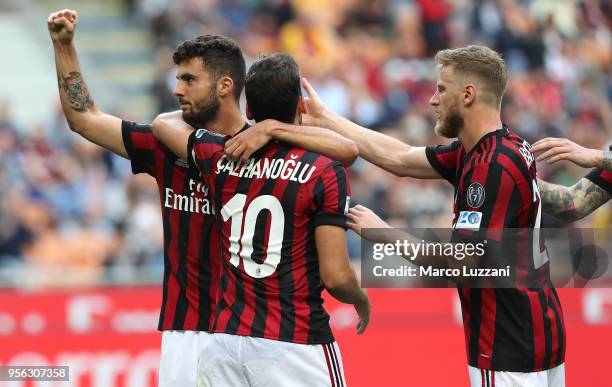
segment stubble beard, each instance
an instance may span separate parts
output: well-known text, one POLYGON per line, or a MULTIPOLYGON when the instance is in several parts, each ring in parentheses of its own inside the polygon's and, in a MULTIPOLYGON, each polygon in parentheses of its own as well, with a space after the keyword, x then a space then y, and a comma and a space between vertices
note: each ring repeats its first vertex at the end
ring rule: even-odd
POLYGON ((435 129, 436 134, 446 138, 457 138, 459 133, 463 128, 465 124, 464 120, 459 111, 458 102, 450 106, 449 107, 446 113, 443 121, 438 120, 436 124, 435 129))
POLYGON ((208 123, 216 117, 220 106, 220 101, 212 89, 209 96, 202 100, 194 102, 189 110, 183 111, 182 116, 184 121, 195 128, 205 128, 208 123))

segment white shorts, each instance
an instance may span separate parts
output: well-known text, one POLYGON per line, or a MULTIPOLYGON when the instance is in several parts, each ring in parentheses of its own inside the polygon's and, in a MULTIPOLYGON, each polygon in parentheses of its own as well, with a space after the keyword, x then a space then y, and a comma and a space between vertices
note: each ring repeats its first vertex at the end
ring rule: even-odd
POLYGON ((210 340, 201 353, 198 368, 198 387, 238 387, 242 386, 259 387, 281 387, 285 386, 300 387, 345 387, 343 364, 337 343, 310 345, 292 343, 274 340, 218 333, 210 334, 210 340))
POLYGON ((565 371, 564 364, 561 364, 554 368, 537 372, 518 372, 496 371, 481 369, 470 366, 468 366, 471 387, 561 387, 565 387, 565 371))
POLYGON ((159 372, 159 387, 196 387, 197 368, 199 355, 206 346, 211 334, 207 332, 195 331, 163 331, 162 336, 161 352, 159 372))

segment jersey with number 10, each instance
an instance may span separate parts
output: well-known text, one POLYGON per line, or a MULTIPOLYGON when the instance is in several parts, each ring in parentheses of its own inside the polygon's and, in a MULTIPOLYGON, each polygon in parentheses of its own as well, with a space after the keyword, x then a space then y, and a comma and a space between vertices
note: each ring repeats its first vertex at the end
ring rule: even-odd
POLYGON ((541 209, 534 158, 527 143, 505 127, 482 137, 469 153, 458 140, 447 146, 426 147, 426 155, 432 167, 455 187, 454 217, 453 226, 459 233, 467 232, 471 233, 481 228, 489 242, 497 240, 512 252, 517 284, 516 288, 459 288, 469 364, 474 367, 499 371, 522 372, 532 372, 550 369, 564 362, 565 350, 565 331, 562 309, 556 292, 549 280, 547 254, 542 241, 535 238, 531 245, 522 244, 525 239, 520 239, 516 246, 500 240, 502 229, 514 229, 514 233, 540 228, 541 209), (521 279, 530 274, 542 280, 538 288, 520 287, 521 279))
POLYGON ((327 312, 323 309, 322 290, 314 233, 316 226, 327 225, 345 227, 349 196, 349 189, 346 171, 340 164, 320 155, 280 143, 269 144, 242 163, 230 161, 223 153, 226 138, 201 129, 192 134, 189 141, 190 160, 200 171, 204 180, 211 188, 221 232, 224 259, 218 301, 212 331, 222 333, 265 338, 303 344, 322 344, 334 341, 327 312))

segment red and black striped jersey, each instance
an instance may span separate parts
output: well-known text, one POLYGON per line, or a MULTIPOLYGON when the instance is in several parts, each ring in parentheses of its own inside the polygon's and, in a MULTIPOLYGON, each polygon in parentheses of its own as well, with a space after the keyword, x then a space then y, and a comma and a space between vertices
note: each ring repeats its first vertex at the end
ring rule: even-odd
MULTIPOLYGON (((500 371, 531 372, 552 368, 562 363, 565 355, 565 332, 563 314, 558 296, 549 279, 547 254, 542 240, 534 240, 534 246, 513 246, 514 275, 520 285, 520 277, 535 273, 542 287, 536 288, 458 288, 461 303, 469 365, 476 367, 500 371)), ((426 148, 426 155, 432 167, 455 187, 454 217, 453 224, 456 233, 471 232, 483 228, 489 241, 499 241, 503 233, 501 229, 534 229, 540 227, 541 205, 537 187, 536 168, 529 144, 511 132, 505 126, 482 137, 469 153, 458 140, 449 145, 426 148)))
POLYGON ((190 167, 187 161, 178 158, 164 145, 156 140, 149 125, 141 125, 123 120, 122 125, 123 140, 131 163, 133 173, 147 173, 156 179, 159 191, 164 233, 164 262, 163 295, 158 330, 186 330, 209 331, 215 304, 220 266, 220 249, 218 228, 214 216, 211 197, 208 187, 202 183, 197 170, 190 167))
MULTIPOLYGON (((602 188, 612 195, 612 171, 605 170, 600 168, 595 168, 584 177, 586 178, 602 188)), ((612 152, 612 144, 609 148, 612 152)))
POLYGON ((199 168, 205 181, 211 188, 221 230, 224 259, 218 300, 212 332, 265 338, 295 343, 310 344, 331 343, 334 339, 329 323, 329 316, 323 307, 322 290, 314 233, 317 226, 330 225, 345 227, 349 200, 349 184, 346 171, 340 164, 321 155, 276 142, 267 145, 243 163, 230 161, 222 152, 227 138, 201 129, 191 135, 189 142, 190 161, 199 168))

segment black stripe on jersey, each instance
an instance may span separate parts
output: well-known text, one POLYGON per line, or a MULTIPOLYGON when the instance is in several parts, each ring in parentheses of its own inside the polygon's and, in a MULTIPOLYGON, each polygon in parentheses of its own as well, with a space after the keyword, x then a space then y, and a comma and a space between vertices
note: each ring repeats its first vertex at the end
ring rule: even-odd
MULTIPOLYGON (((220 285, 219 286, 218 293, 222 295, 227 291, 229 280, 227 272, 224 268, 231 266, 231 264, 225 262, 225 257, 221 256, 222 261, 220 265, 224 265, 221 271, 220 285)), ((223 297, 217 299, 215 310, 215 318, 212 323, 211 332, 215 332, 217 329, 217 325, 218 321, 217 317, 221 314, 222 311, 228 307, 228 305, 223 297)))
MULTIPOLYGON (((215 189, 210 189, 213 201, 219 227, 219 232, 222 233, 223 222, 221 216, 221 210, 223 206, 223 190, 228 174, 220 174, 214 176, 214 179, 209 179, 208 183, 212 186, 214 184, 215 189)), ((227 270, 233 270, 238 278, 239 274, 239 270, 232 265, 226 258, 224 255, 221 255, 221 269, 220 290, 218 290, 218 294, 224 295, 227 291, 229 284, 229 275, 227 274, 227 270)), ((215 311, 215 318, 211 330, 216 331, 218 322, 217 317, 221 314, 223 310, 229 307, 229 306, 222 295, 217 301, 215 311)), ((221 243, 220 247, 223 253, 223 244, 221 243)), ((190 159, 194 159, 193 158, 190 154, 190 159)))
POLYGON ((235 334, 239 328, 240 322, 240 318, 244 310, 245 306, 245 292, 243 276, 244 274, 239 269, 234 267, 233 265, 229 264, 227 267, 234 271, 236 280, 235 283, 235 296, 234 303, 230 307, 232 314, 223 333, 231 334, 235 334))
POLYGON ((515 185, 512 192, 504 220, 504 228, 516 228, 520 227, 519 220, 515 215, 519 212, 521 203, 522 201, 520 191, 516 185, 515 185))
MULTIPOLYGON (((465 184, 469 182, 472 176, 473 169, 477 163, 478 157, 474 157, 475 152, 470 151, 463 160, 463 166, 462 171, 467 171, 463 177, 456 186, 456 190, 459 190, 459 197, 464 199, 466 199, 465 194, 466 189, 465 184)), ((493 150, 488 150, 482 154, 487 154, 493 152, 493 150)))
POLYGON ((548 306, 548 301, 545 293, 542 289, 538 289, 538 297, 540 305, 542 312, 542 316, 544 324, 544 329, 545 349, 543 361, 543 366, 547 367, 550 362, 552 350, 552 339, 551 322, 546 313, 548 306))
POLYGON ((336 177, 337 184, 338 188, 338 211, 341 213, 346 205, 346 199, 348 195, 347 188, 348 187, 346 179, 346 174, 343 170, 343 168, 341 164, 337 162, 334 162, 333 167, 336 177))
POLYGON ((131 163, 132 173, 136 174, 143 173, 150 173, 155 170, 154 159, 155 161, 155 150, 150 150, 136 149, 132 140, 132 134, 136 132, 147 133, 151 133, 149 125, 139 125, 133 122, 127 121, 122 121, 121 128, 123 143, 131 163))
MULTIPOLYGON (((327 168, 332 168, 335 176, 335 181, 338 191, 338 203, 335 212, 321 212, 316 215, 316 221, 315 226, 324 225, 333 225, 345 228, 346 230, 348 228, 346 215, 344 213, 345 206, 347 205, 346 199, 348 198, 348 191, 347 176, 343 169, 342 164, 335 162, 327 168)), ((319 179, 325 184, 321 175, 319 179)))
POLYGON ((427 158, 430 164, 434 170, 438 173, 446 180, 452 184, 455 184, 456 176, 456 171, 446 168, 439 162, 438 158, 438 154, 447 153, 451 153, 455 151, 459 146, 459 142, 453 142, 453 143, 445 147, 445 152, 438 153, 436 149, 438 147, 430 146, 426 146, 425 153, 427 158))
POLYGON ((488 228, 490 224, 493 217, 493 213, 495 209, 495 203, 490 200, 496 201, 497 200, 501 184, 501 176, 503 172, 503 168, 498 168, 497 166, 489 166, 484 186, 486 196, 485 200, 490 202, 489 204, 484 206, 484 208, 481 208, 482 213, 482 219, 481 228, 488 228), (491 171, 492 167, 493 167, 493 171, 491 171))
MULTIPOLYGON (((180 211, 178 226, 178 268, 176 274, 177 281, 179 285, 179 290, 173 326, 179 329, 183 329, 188 308, 187 291, 187 271, 188 251, 190 228, 191 213, 188 211, 180 211)), ((185 194, 189 192, 189 179, 185 177, 181 193, 185 194)), ((175 158, 173 154, 167 161, 174 164, 175 158)), ((195 232, 201 232, 201 230, 192 230, 195 232)))
POLYGON ((557 302, 556 305, 560 305, 558 309, 554 304, 553 306, 553 310, 557 319, 557 334, 559 342, 559 349, 556 364, 561 364, 563 357, 565 353, 565 330, 563 318, 563 309, 561 309, 561 302, 557 293, 557 290, 553 288, 552 291, 553 296, 557 302))
POLYGON ((491 143, 494 137, 492 138, 488 138, 479 146, 480 148, 480 154, 476 160, 476 163, 481 163, 486 159, 485 155, 489 155, 488 154, 487 150, 491 148, 491 143))
POLYGON ((132 141, 131 134, 135 127, 135 123, 127 121, 122 121, 122 138, 128 155, 131 155, 133 151, 134 146, 132 141))
POLYGON ((469 323, 470 334, 469 349, 469 364, 477 366, 478 362, 479 350, 480 327, 482 316, 481 308, 482 306, 482 294, 481 289, 468 289, 469 299, 471 311, 470 314, 471 317, 469 323))
MULTIPOLYGON (((253 241, 253 248, 252 259, 261 264, 266 257, 263 248, 268 242, 263 240, 270 231, 266 232, 267 223, 270 215, 269 211, 263 211, 257 216, 253 241), (261 246, 262 250, 256 247, 261 246)), ((266 319, 268 314, 267 299, 265 296, 258 296, 255 300, 254 318, 250 335, 254 337, 263 337, 265 332, 266 319)), ((272 194, 277 183, 277 179, 267 179, 263 184, 257 196, 272 194)), ((265 295, 266 291, 265 278, 254 278, 254 294, 258 295, 265 295)), ((291 148, 281 148, 270 158, 275 159, 284 159, 289 152, 291 148)), ((287 209, 285 206, 286 202, 282 201, 283 209, 285 216, 285 230, 293 227, 293 222, 287 222, 287 209)), ((283 252, 281 249, 281 261, 277 268, 283 265, 283 252)), ((241 178, 248 181, 253 181, 253 179, 241 178)))
MULTIPOLYGON (((555 366, 561 363, 563 358, 564 348, 565 345, 563 325, 561 316, 553 300, 549 297, 548 302, 549 307, 553 312, 555 317, 557 329, 557 338, 558 346, 557 355, 555 359, 551 359, 553 363, 551 365, 555 366)), ((552 293, 556 295, 556 291, 552 288, 552 293)), ((548 366, 545 362, 543 366, 548 366)))
MULTIPOLYGON (((164 272, 162 293, 163 292, 158 329, 161 330, 163 325, 166 312, 168 293, 169 280, 172 269, 172 263, 169 255, 170 253, 170 247, 173 235, 171 228, 170 217, 170 208, 164 206, 162 219, 163 221, 164 245, 164 272)), ((164 154, 164 168, 162 186, 165 187, 171 186, 174 165, 173 162, 168 162, 164 154)))
MULTIPOLYGON (((284 289, 279 295, 281 309, 279 339, 285 341, 292 341, 295 331, 295 307, 293 297, 289 295, 294 294, 295 286, 293 275, 291 272, 292 264, 290 261, 284 262, 280 262, 278 269, 279 289, 284 289)), ((292 252, 294 236, 294 216, 298 193, 302 185, 299 182, 289 181, 283 197, 282 202, 286 207, 284 209, 286 225, 284 231, 282 249, 282 256, 291 256, 292 252)), ((313 165, 318 156, 313 153, 307 152, 302 155, 299 161, 305 164, 313 165)))
MULTIPOLYGON (((529 183, 534 179, 531 177, 530 172, 522 155, 518 151, 514 151, 508 146, 503 144, 503 139, 502 143, 497 147, 498 151, 508 157, 515 165, 522 175, 526 182, 529 183)), ((512 175, 511 176, 516 182, 516 177, 512 175)), ((534 190, 533 189, 530 184, 529 185, 530 190, 534 190)))
MULTIPOLYGON (((329 317, 323 307, 323 302, 321 298, 323 287, 321 283, 317 252, 315 243, 311 243, 305 245, 305 255, 307 264, 307 268, 309 295, 309 305, 310 309, 308 343, 322 343, 334 341, 333 335, 329 327, 329 317), (317 322, 316 316, 326 316, 317 322)), ((314 185, 312 195, 315 202, 316 208, 321 209, 323 206, 323 195, 317 195, 317 192, 323 192, 324 188, 323 183, 321 179, 317 179, 317 181, 314 185)), ((309 221, 308 232, 314 235, 316 224, 316 216, 309 221)))
MULTIPOLYGON (((199 281, 198 286, 200 290, 199 295, 198 316, 197 329, 200 331, 208 331, 210 327, 212 308, 212 302, 211 298, 216 296, 210 293, 213 277, 217 278, 218 273, 213 273, 211 262, 211 255, 215 254, 216 257, 222 257, 221 253, 212 253, 211 250, 213 245, 209 240, 214 237, 219 237, 219 233, 212 234, 213 223, 206 218, 203 222, 202 228, 198 262, 199 270, 199 281)), ((197 229, 191 232, 199 232, 197 229)))
POLYGON ((519 289, 507 288, 495 289, 495 295, 497 308, 495 322, 495 334, 493 348, 494 355, 491 364, 491 368, 497 370, 505 370, 510 363, 514 367, 523 370, 527 370, 532 369, 535 361, 532 314, 529 299, 527 294, 519 289))
MULTIPOLYGON (((245 273, 242 273, 241 270, 230 264, 225 267, 228 267, 234 271, 236 280, 235 299, 231 306, 232 314, 228 322, 224 333, 231 334, 236 334, 236 333, 240 327, 240 320, 245 307, 245 293, 244 276, 249 276, 245 273)), ((235 193, 232 193, 232 197, 236 193, 247 194, 254 179, 240 178, 236 187, 235 193)), ((220 199, 223 197, 225 184, 228 174, 220 174, 215 176, 215 181, 220 181, 217 185, 217 192, 220 199)), ((254 236, 263 231, 256 227, 254 236)), ((223 204, 220 202, 218 207, 220 213, 223 204)), ((255 281, 255 289, 260 290, 257 285, 257 281, 255 281)), ((240 243, 240 250, 242 247, 240 243)))

